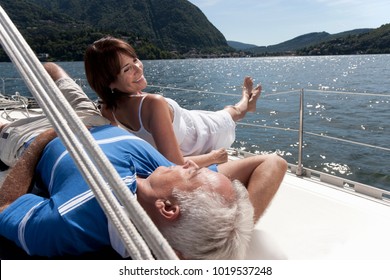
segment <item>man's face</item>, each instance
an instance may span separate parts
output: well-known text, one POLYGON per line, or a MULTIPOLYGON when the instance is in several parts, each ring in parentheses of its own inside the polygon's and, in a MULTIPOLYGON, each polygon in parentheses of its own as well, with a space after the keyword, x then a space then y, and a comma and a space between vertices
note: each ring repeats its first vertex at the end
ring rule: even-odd
POLYGON ((210 170, 206 168, 199 168, 193 161, 188 161, 186 164, 179 166, 164 167, 162 166, 156 169, 147 179, 149 181, 150 185, 157 197, 162 198, 170 199, 174 188, 184 191, 190 192, 200 187, 203 187, 205 191, 217 192, 228 200, 233 200, 235 196, 231 181, 225 176, 219 173, 210 170))

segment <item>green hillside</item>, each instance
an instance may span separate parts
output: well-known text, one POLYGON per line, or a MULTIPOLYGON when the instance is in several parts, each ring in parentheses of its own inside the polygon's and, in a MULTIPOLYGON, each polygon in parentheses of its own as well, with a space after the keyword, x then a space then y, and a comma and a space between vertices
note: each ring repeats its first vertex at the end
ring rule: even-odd
POLYGON ((81 20, 99 29, 103 29, 112 30, 116 32, 130 33, 147 38, 160 47, 169 50, 187 51, 192 48, 198 48, 227 46, 226 40, 220 31, 213 26, 199 9, 188 1, 182 0, 92 0, 87 1, 83 0, 29 0, 50 10, 65 14, 77 20, 81 20))
POLYGON ((358 54, 379 54, 390 53, 390 24, 386 24, 376 29, 357 29, 334 34, 330 34, 326 32, 316 32, 303 35, 297 37, 282 43, 275 45, 251 48, 245 50, 255 56, 278 55, 335 55, 358 54))
MULTIPOLYGON (((36 53, 47 53, 55 60, 80 60, 87 45, 99 38, 108 34, 125 38, 136 47, 138 54, 145 58, 170 58, 191 51, 214 53, 219 53, 232 50, 228 45, 223 35, 212 25, 198 8, 186 0, 150 0, 144 1, 130 0, 2 0, 1 4, 36 53)), ((0 54, 0 60, 6 59, 5 53, 0 54)))
POLYGON ((311 45, 301 49, 297 50, 296 55, 336 55, 359 54, 385 54, 390 53, 390 24, 385 24, 379 28, 359 34, 345 34, 333 37, 326 41, 311 45))
MULTIPOLYGON (((5 10, 35 52, 43 57, 48 56, 48 60, 77 61, 82 60, 86 47, 95 40, 106 35, 111 35, 123 38, 134 46, 141 59, 159 59, 193 57, 222 57, 241 56, 310 55, 365 54, 373 54, 390 53, 390 24, 386 24, 376 29, 358 29, 335 34, 330 34, 326 32, 315 32, 299 36, 290 40, 275 45, 258 47, 240 42, 232 41, 228 43, 223 35, 206 17, 197 7, 186 0, 30 0, 1 0, 1 5, 5 10), (234 49, 241 51, 234 54, 234 49)), ((0 48, 0 61, 10 61, 4 51, 0 48)))
MULTIPOLYGON (((357 30, 346 31, 341 33, 333 34, 333 35, 326 32, 315 32, 302 35, 282 43, 265 47, 259 47, 253 48, 249 50, 254 54, 260 55, 269 54, 296 54, 296 52, 302 49, 317 45, 321 43, 327 42, 339 38, 347 38, 351 36, 356 36, 370 32, 373 29, 355 29, 357 30)), ((305 53, 301 53, 302 55, 305 53)))

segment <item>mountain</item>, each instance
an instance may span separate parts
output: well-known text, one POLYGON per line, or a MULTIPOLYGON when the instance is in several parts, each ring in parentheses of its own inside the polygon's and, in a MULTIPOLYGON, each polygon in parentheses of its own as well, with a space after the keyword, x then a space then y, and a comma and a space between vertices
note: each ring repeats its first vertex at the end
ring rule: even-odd
MULTIPOLYGON (((66 15, 45 9, 40 6, 25 0, 1 0, 1 5, 5 11, 22 34, 30 46, 37 54, 42 53, 48 53, 57 60, 82 60, 83 54, 88 43, 93 42, 92 40, 97 38, 93 34, 93 28, 89 25, 81 21, 77 21, 66 15), (86 34, 92 34, 87 37, 86 34)), ((0 61, 7 61, 8 58, 1 48, 0 51, 0 61)))
POLYGON ((338 55, 361 54, 386 54, 390 53, 390 24, 385 24, 378 28, 366 32, 354 34, 348 34, 346 35, 342 33, 334 35, 328 40, 311 45, 296 51, 296 55, 338 55))
POLYGON ((279 53, 290 52, 303 47, 311 45, 316 42, 322 41, 330 36, 330 34, 326 32, 314 32, 303 35, 297 37, 279 44, 268 46, 257 47, 249 50, 255 54, 274 53, 279 53))
POLYGON ((247 50, 254 54, 258 55, 263 54, 278 54, 293 53, 301 49, 315 45, 335 39, 354 36, 358 36, 362 34, 368 33, 374 29, 355 29, 357 30, 346 31, 341 33, 333 34, 333 35, 326 32, 315 32, 302 35, 276 45, 256 47, 247 50))
POLYGON ((232 41, 228 40, 227 42, 229 46, 235 49, 240 51, 241 50, 246 50, 256 48, 257 46, 252 44, 240 43, 242 42, 232 41))
POLYGON ((139 55, 146 51, 155 58, 163 58, 173 52, 181 54, 195 50, 199 52, 223 52, 231 50, 221 32, 209 22, 205 15, 197 7, 186 0, 88 0, 2 0, 1 4, 27 41, 37 53, 48 53, 56 59, 77 60, 81 59, 86 46, 98 38, 108 34, 123 37, 133 44, 139 44, 136 49, 139 55))
MULTIPOLYGON (((1 5, 11 18, 33 50, 44 57, 48 55, 50 60, 64 61, 83 60, 83 55, 86 47, 94 41, 108 34, 125 39, 134 46, 140 59, 158 59, 192 57, 225 57, 245 55, 261 56, 270 55, 328 55, 366 53, 390 53, 390 25, 386 24, 377 29, 358 29, 335 34, 330 34, 326 32, 316 32, 305 34, 279 44, 268 46, 256 46, 233 41, 227 42, 223 35, 206 17, 197 7, 186 0, 68 0, 1 0, 1 5), (240 50, 240 54, 234 54, 234 49, 240 50)), ((10 60, 0 47, 0 61, 6 61, 10 60)))
POLYGON ((210 23, 200 9, 188 1, 184 0, 94 0, 87 1, 82 0, 29 0, 49 10, 59 12, 67 15, 77 20, 81 20, 95 27, 118 32, 130 33, 147 38, 160 47, 170 50, 187 51, 193 48, 220 47, 227 47, 226 39, 218 29, 210 23))

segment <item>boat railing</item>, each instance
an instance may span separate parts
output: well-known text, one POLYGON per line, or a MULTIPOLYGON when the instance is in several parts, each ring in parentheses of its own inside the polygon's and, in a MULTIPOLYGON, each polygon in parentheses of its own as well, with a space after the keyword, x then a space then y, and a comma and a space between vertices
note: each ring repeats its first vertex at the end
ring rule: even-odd
MULTIPOLYGON (((390 191, 388 191, 375 187, 337 176, 301 166, 299 168, 297 164, 288 163, 288 171, 296 176, 309 178, 328 185, 329 186, 342 190, 346 192, 372 199, 380 203, 385 204, 390 206, 390 191), (302 175, 298 175, 298 168, 302 173, 302 175)), ((253 153, 241 150, 236 149, 232 149, 228 151, 230 155, 238 158, 243 158, 253 156, 253 153)))
MULTIPOLYGON (((351 180, 323 172, 304 167, 303 153, 304 143, 304 136, 319 137, 330 140, 335 141, 345 142, 352 145, 357 145, 384 151, 389 152, 390 148, 361 142, 329 135, 304 130, 304 121, 305 111, 304 101, 305 91, 332 94, 361 95, 376 97, 382 97, 390 99, 390 95, 386 94, 376 94, 338 91, 307 89, 293 89, 293 90, 263 94, 263 98, 267 96, 285 95, 295 93, 299 94, 299 113, 298 128, 286 128, 252 123, 238 122, 238 124, 243 126, 286 131, 298 134, 297 149, 297 157, 298 159, 296 163, 289 163, 289 171, 294 174, 306 177, 315 178, 322 182, 331 184, 332 185, 354 193, 366 195, 379 200, 390 205, 390 191, 364 184, 351 180)), ((200 90, 156 85, 148 85, 148 87, 163 95, 170 91, 175 91, 175 93, 183 93, 194 92, 209 95, 232 96, 237 98, 236 94, 217 92, 204 91, 200 90)), ((233 149, 228 152, 236 156, 245 157, 253 154, 253 153, 238 149, 233 149)), ((17 80, 17 78, 0 78, 2 82, 2 93, 6 93, 6 82, 12 80, 17 80)), ((83 88, 90 90, 85 79, 78 78, 74 80, 83 88)))
MULTIPOLYGON (((5 95, 6 95, 7 92, 11 93, 12 95, 12 92, 16 92, 18 91, 18 87, 25 89, 28 89, 24 86, 24 82, 22 78, 10 77, 0 77, 1 85, 0 90, 0 94, 5 95), (14 88, 9 91, 8 90, 8 88, 12 88, 10 87, 14 88), (7 83, 12 85, 7 87, 7 83)), ((75 82, 82 87, 84 87, 88 85, 86 79, 80 78, 74 78, 75 82)))
MULTIPOLYGON (((334 186, 342 188, 353 192, 359 194, 365 195, 373 198, 383 202, 390 205, 390 192, 378 188, 363 184, 350 180, 345 179, 337 176, 333 176, 322 172, 317 172, 313 170, 304 168, 303 165, 302 155, 303 155, 302 149, 304 129, 303 130, 304 118, 304 89, 301 89, 300 93, 299 112, 299 134, 298 157, 298 164, 295 168, 295 174, 298 176, 302 176, 311 177, 315 176, 322 182, 328 183, 334 186)), ((335 140, 347 142, 351 144, 374 148, 379 149, 386 151, 390 151, 390 148, 382 147, 375 145, 348 140, 334 137, 326 137, 335 140)), ((318 136, 325 137, 327 136, 315 134, 308 132, 308 134, 316 135, 318 136)), ((381 98, 386 95, 380 94, 381 98)), ((290 166, 291 170, 295 167, 290 166)), ((359 95, 363 93, 355 93, 359 95)), ((351 93, 345 93, 348 94, 353 94, 351 93)), ((373 96, 372 94, 369 95, 373 96)))
MULTIPOLYGON (((363 195, 383 203, 390 205, 390 191, 354 181, 349 179, 304 167, 303 153, 304 143, 304 136, 310 136, 319 137, 330 140, 344 142, 352 145, 356 145, 384 151, 385 152, 390 152, 390 148, 361 142, 320 133, 316 133, 304 130, 304 122, 305 110, 304 101, 305 91, 320 93, 333 94, 359 95, 364 96, 389 98, 390 102, 390 95, 386 94, 378 94, 338 91, 331 91, 326 89, 314 90, 297 89, 281 92, 274 92, 267 95, 282 95, 294 93, 299 93, 299 113, 298 128, 287 128, 241 122, 237 123, 243 126, 278 130, 282 130, 298 134, 297 149, 298 157, 297 164, 289 163, 289 171, 294 174, 301 177, 308 177, 352 193, 359 195, 363 195)), ((225 93, 204 91, 163 86, 151 85, 150 88, 157 88, 163 91, 168 91, 197 92, 206 94, 230 96, 238 97, 236 94, 225 93)), ((233 149, 229 151, 233 156, 244 157, 253 155, 253 153, 238 149, 233 149)))

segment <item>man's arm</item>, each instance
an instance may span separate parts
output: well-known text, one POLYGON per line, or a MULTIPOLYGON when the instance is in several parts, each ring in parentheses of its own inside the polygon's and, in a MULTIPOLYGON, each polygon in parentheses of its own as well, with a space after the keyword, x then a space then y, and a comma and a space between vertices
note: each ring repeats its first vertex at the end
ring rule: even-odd
POLYGON ((218 171, 232 180, 236 179, 245 185, 248 191, 250 199, 254 208, 254 221, 257 222, 264 212, 270 203, 280 186, 287 170, 287 162, 282 158, 274 154, 267 155, 258 155, 234 161, 230 161, 226 163, 219 165, 218 171))
POLYGON ((10 170, 5 179, 3 184, 0 189, 0 212, 4 210, 8 206, 19 197, 28 192, 33 178, 36 166, 40 158, 42 152, 46 145, 52 140, 56 137, 56 133, 53 129, 49 129, 37 136, 35 139, 25 151, 14 167, 10 170))

